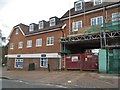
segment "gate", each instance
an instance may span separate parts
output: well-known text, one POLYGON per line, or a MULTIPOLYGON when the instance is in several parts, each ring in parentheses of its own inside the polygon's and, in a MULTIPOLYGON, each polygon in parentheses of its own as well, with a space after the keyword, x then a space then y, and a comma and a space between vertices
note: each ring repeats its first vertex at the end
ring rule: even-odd
POLYGON ((120 49, 111 49, 113 50, 108 50, 108 73, 120 73, 120 49))

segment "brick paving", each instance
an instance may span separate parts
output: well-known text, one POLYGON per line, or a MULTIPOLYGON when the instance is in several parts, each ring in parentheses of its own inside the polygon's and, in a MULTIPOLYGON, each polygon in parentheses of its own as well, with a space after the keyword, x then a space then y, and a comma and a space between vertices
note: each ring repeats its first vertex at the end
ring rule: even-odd
POLYGON ((100 74, 96 72, 84 71, 85 72, 81 71, 50 71, 52 72, 44 71, 3 71, 2 76, 12 78, 10 79, 15 79, 24 81, 36 84, 38 85, 42 83, 43 84, 47 84, 60 85, 71 88, 118 88, 118 77, 114 75, 104 74, 100 74), (71 83, 68 83, 68 81, 71 81, 71 83))

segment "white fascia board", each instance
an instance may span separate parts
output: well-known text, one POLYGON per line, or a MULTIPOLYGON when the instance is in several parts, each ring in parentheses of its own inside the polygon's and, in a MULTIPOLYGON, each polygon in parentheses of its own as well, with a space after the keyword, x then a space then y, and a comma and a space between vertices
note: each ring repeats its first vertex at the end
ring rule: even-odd
POLYGON ((15 27, 11 30, 9 37, 8 35, 9 40, 10 38, 10 37, 13 31, 17 28, 19 28, 19 29, 24 36, 25 36, 25 35, 21 28, 19 27, 21 26, 17 26, 15 27))
MULTIPOLYGON (((99 11, 104 9, 104 7, 101 8, 89 11, 75 15, 61 19, 62 20, 67 20, 67 19, 76 17, 81 16, 85 14, 87 14, 99 11)), ((113 4, 115 5, 106 6, 107 9, 110 8, 114 7, 120 4, 113 4)))
MULTIPOLYGON (((9 55, 5 55, 5 57, 9 58, 41 58, 41 55, 43 54, 7 54, 9 55), (18 57, 18 56, 19 56, 20 57, 18 57)), ((60 54, 59 56, 58 53, 43 53, 46 54, 47 59, 48 58, 61 58, 60 54)))

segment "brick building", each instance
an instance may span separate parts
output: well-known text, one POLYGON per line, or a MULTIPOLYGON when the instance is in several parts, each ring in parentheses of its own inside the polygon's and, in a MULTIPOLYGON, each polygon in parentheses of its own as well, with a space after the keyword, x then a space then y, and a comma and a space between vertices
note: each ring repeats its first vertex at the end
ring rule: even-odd
POLYGON ((13 29, 10 35, 10 37, 9 48, 7 58, 8 56, 8 68, 11 69, 21 69, 28 70, 32 67, 35 67, 32 69, 39 70, 43 70, 48 68, 48 63, 49 65, 51 70, 57 70, 62 68, 65 67, 65 63, 66 62, 62 62, 64 58, 64 61, 65 61, 65 54, 63 59, 63 57, 61 57, 60 53, 64 54, 68 53, 75 54, 85 53, 86 50, 91 49, 97 49, 109 47, 117 47, 115 46, 116 44, 118 48, 120 47, 120 43, 118 42, 120 33, 120 22, 119 24, 120 18, 120 10, 119 5, 120 7, 120 2, 103 2, 103 0, 94 0, 91 2, 84 2, 80 0, 79 0, 74 3, 74 7, 69 10, 60 18, 54 17, 50 18, 48 22, 47 22, 43 20, 39 22, 39 24, 32 23, 28 26, 23 24, 16 25, 13 29))
MULTIPOLYGON (((91 52, 91 50, 96 49, 103 49, 108 50, 107 56, 104 56, 105 54, 103 56, 103 57, 107 57, 109 58, 105 61, 109 62, 111 57, 109 53, 109 50, 117 49, 120 48, 120 41, 119 43, 120 37, 120 3, 119 1, 113 2, 113 1, 111 2, 107 0, 92 0, 92 2, 84 2, 81 0, 79 0, 74 3, 74 7, 67 11, 61 18, 62 21, 67 25, 64 30, 65 36, 65 37, 61 39, 61 43, 63 44, 64 48, 63 47, 63 52, 70 54, 71 54, 71 56, 68 56, 68 58, 71 58, 73 53, 74 54, 81 54, 91 52)), ((75 66, 78 60, 74 59, 76 60, 71 60, 70 65, 74 67, 75 69, 75 66)), ((74 58, 78 58, 77 56, 74 58)), ((110 64, 106 63, 109 64, 105 66, 107 66, 110 64)), ((64 60, 67 61, 67 59, 64 60)), ((78 64, 79 66, 81 65, 79 64, 78 64)), ((117 56, 112 56, 115 57, 117 56)), ((65 63, 66 65, 66 62, 65 63)))
POLYGON ((33 69, 38 70, 43 70, 48 69, 48 65, 49 63, 50 70, 56 70, 61 69, 61 57, 59 54, 59 53, 61 50, 61 45, 59 42, 60 37, 62 37, 62 30, 64 27, 64 26, 60 19, 56 17, 51 17, 48 22, 44 20, 40 21, 39 22, 38 24, 32 23, 28 26, 21 23, 13 27, 12 33, 11 31, 9 38, 10 36, 8 51, 8 56, 7 54, 8 60, 8 69, 17 69, 21 70, 21 69, 25 70, 29 70, 33 69))

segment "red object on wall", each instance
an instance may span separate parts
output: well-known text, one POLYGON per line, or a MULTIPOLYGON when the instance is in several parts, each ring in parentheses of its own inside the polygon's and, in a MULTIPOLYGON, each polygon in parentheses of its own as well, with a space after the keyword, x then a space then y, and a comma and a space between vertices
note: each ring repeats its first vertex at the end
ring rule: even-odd
POLYGON ((66 56, 66 69, 75 69, 88 70, 98 70, 98 55, 90 54, 70 54, 72 55, 66 56))

